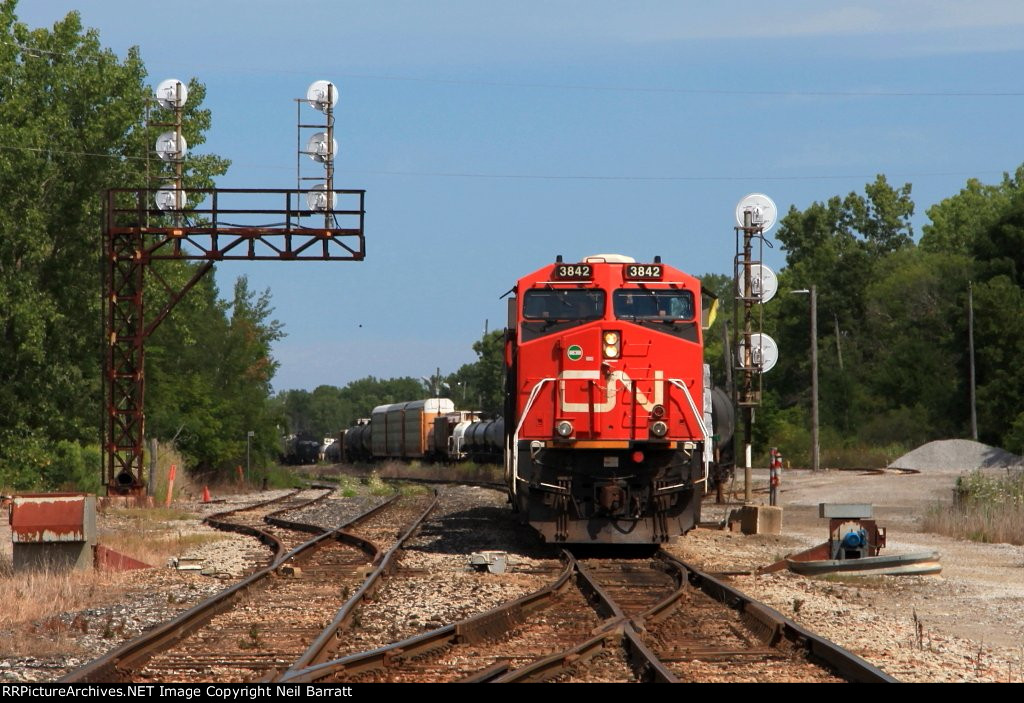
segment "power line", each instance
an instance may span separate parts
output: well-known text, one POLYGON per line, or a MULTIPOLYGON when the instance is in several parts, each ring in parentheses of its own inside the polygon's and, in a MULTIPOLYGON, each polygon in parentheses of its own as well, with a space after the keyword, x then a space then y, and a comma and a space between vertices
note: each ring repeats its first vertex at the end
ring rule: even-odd
POLYGON ((1024 97, 1024 92, 1019 91, 838 91, 718 89, 600 85, 535 83, 475 80, 345 73, 334 73, 339 76, 367 80, 418 82, 496 87, 604 92, 657 93, 671 94, 770 97, 829 97, 844 98, 867 97, 895 98, 916 97, 1024 97))
POLYGON ((39 153, 108 158, 120 160, 132 160, 145 161, 148 157, 133 156, 127 155, 96 152, 83 152, 58 149, 33 147, 12 145, 0 144, 0 149, 26 151, 39 153))
MULTIPOLYGON (((821 98, 989 98, 1024 97, 1024 91, 987 91, 967 90, 961 91, 857 90, 768 90, 746 89, 686 88, 677 87, 546 83, 462 79, 454 78, 352 73, 334 70, 332 74, 344 78, 375 81, 432 83, 436 84, 586 92, 613 92, 710 96, 821 98)), ((215 69, 257 74, 308 75, 308 70, 292 70, 280 68, 256 68, 218 64, 193 65, 194 69, 215 69)), ((31 47, 8 41, 1 43, 17 47, 23 51, 70 56, 69 52, 59 52, 31 47)), ((321 69, 330 70, 328 66, 321 69)))
MULTIPOLYGON (((655 182, 721 182, 744 181, 798 181, 874 179, 879 173, 865 174, 756 175, 700 175, 682 176, 678 175, 662 176, 629 175, 533 174, 453 172, 384 171, 339 169, 339 171, 353 175, 377 175, 452 178, 480 179, 541 180, 568 181, 632 181, 655 182)), ((889 178, 970 177, 993 174, 1002 175, 1006 171, 949 172, 884 173, 889 178)))
MULTIPOLYGON (((351 175, 370 175, 494 180, 595 181, 690 182, 771 181, 851 180, 874 178, 878 173, 864 174, 747 175, 737 174, 715 175, 670 175, 662 176, 619 174, 605 175, 571 174, 506 173, 459 171, 411 171, 339 169, 339 173, 351 175)), ((129 160, 145 161, 146 157, 90 152, 79 152, 67 150, 0 144, 0 150, 12 150, 129 160)), ((888 173, 884 175, 894 178, 970 177, 990 174, 1001 175, 1006 171, 987 170, 967 171, 888 173)), ((241 169, 291 170, 291 166, 280 166, 232 162, 232 166, 241 169)))

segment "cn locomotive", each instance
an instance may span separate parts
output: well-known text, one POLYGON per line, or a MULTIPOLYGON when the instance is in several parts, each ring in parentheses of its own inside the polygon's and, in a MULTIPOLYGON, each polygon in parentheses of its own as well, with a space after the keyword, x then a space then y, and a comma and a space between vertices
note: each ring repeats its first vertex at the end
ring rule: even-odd
POLYGON ((623 255, 591 255, 578 262, 564 262, 561 257, 518 280, 509 299, 505 346, 505 476, 512 508, 548 542, 647 544, 664 542, 691 529, 699 522, 702 497, 708 492, 714 451, 711 375, 703 360, 702 288, 698 279, 661 262, 660 256, 645 264, 623 255))

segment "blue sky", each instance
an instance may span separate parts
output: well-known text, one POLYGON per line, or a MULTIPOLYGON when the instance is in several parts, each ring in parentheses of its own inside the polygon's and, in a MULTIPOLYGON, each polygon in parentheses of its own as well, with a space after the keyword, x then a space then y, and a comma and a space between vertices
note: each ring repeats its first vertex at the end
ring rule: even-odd
MULTIPOLYGON (((783 211, 854 191, 883 172, 893 184, 912 183, 918 236, 929 206, 957 192, 970 177, 992 183, 1024 161, 1020 116, 1024 101, 1024 4, 1010 0, 871 2, 614 2, 605 0, 502 3, 489 1, 389 2, 218 0, 167 2, 21 0, 18 19, 31 26, 48 26, 74 8, 119 55, 138 45, 154 85, 167 77, 204 81, 214 124, 199 152, 214 152, 234 162, 221 187, 290 188, 296 181, 296 102, 313 80, 330 79, 339 86, 337 188, 366 188, 367 259, 360 263, 243 263, 218 265, 217 280, 223 292, 243 273, 256 290, 271 288, 275 312, 288 334, 273 350, 280 365, 275 390, 342 384, 370 374, 383 377, 449 372, 474 359, 471 348, 488 319, 491 330, 504 325, 503 295, 519 276, 563 255, 570 260, 600 252, 620 252, 646 260, 660 253, 666 262, 695 274, 732 271, 734 206, 747 192, 766 192, 783 211)), ((778 270, 785 258, 776 246, 765 259, 778 270)))

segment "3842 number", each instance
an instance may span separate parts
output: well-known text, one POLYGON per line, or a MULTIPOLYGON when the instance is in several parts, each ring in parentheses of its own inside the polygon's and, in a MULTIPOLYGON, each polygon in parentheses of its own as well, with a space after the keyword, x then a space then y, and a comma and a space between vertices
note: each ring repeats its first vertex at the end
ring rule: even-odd
POLYGON ((629 264, 626 268, 625 278, 635 280, 660 279, 663 274, 663 269, 661 265, 655 264, 651 265, 635 264, 629 264))

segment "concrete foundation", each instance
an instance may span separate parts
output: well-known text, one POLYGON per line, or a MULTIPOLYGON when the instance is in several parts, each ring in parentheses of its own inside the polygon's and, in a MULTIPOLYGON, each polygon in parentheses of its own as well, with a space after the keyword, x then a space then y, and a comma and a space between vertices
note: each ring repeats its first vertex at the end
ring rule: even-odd
POLYGON ((738 511, 739 524, 742 533, 747 535, 758 534, 781 534, 783 509, 777 506, 750 505, 741 507, 738 511))

